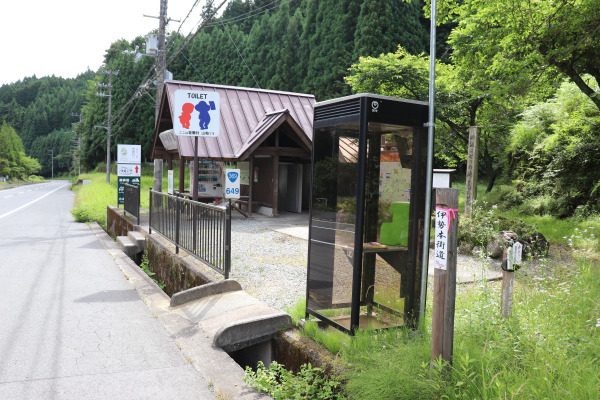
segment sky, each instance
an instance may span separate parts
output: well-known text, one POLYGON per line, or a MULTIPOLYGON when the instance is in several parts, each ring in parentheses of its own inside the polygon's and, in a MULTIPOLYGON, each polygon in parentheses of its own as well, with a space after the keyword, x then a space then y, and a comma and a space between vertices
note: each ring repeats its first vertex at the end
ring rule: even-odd
MULTIPOLYGON (((112 43, 120 39, 132 40, 153 30, 158 28, 158 19, 144 17, 143 14, 158 16, 160 11, 160 0, 104 0, 100 2, 80 0, 1 0, 0 9, 0 85, 12 83, 33 75, 39 78, 52 75, 65 78, 73 78, 89 69, 95 71, 102 65, 105 52, 112 43)), ((197 0, 169 0, 166 16, 183 21, 194 4, 197 0)), ((193 30, 200 20, 200 10, 205 1, 201 0, 181 29, 181 33, 186 35, 193 30)), ((172 21, 168 24, 168 31, 176 31, 182 23, 172 21)))

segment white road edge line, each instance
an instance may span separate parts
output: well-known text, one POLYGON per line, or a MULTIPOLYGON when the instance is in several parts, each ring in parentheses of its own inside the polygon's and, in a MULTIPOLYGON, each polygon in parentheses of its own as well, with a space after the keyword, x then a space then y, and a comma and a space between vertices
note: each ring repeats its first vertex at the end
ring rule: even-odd
POLYGON ((61 186, 32 201, 21 206, 9 212, 2 215, 0 215, 0 219, 1 219, 18 211, 40 200, 49 195, 62 188, 69 185, 69 184, 65 184, 61 186))

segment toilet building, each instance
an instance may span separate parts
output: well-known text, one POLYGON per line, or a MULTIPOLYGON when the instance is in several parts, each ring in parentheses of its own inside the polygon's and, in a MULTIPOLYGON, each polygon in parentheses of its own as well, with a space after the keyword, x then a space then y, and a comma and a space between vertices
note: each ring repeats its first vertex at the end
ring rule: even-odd
MULTIPOLYGON (((276 215, 283 211, 300 212, 309 207, 310 173, 313 127, 313 109, 315 100, 313 95, 248 88, 169 80, 165 84, 158 121, 155 130, 152 159, 167 159, 171 170, 172 160, 179 160, 179 177, 184 176, 186 164, 191 167, 196 153, 199 160, 198 199, 220 198, 220 176, 224 167, 233 165, 241 170, 241 198, 237 203, 240 208, 248 213, 257 212, 268 215, 276 215), (199 137, 197 149, 194 137, 174 135, 174 121, 182 114, 182 110, 176 109, 175 92, 180 89, 204 92, 217 92, 220 99, 219 115, 220 127, 218 137, 199 137)), ((174 184, 180 193, 190 195, 190 186, 183 178, 174 184)))

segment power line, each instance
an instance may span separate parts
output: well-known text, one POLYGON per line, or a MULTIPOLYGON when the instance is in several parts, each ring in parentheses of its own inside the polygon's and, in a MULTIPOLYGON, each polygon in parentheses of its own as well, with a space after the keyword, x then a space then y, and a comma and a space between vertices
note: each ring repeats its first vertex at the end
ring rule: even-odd
MULTIPOLYGON (((133 96, 139 96, 138 90, 135 90, 130 87, 127 83, 122 80, 118 78, 116 79, 130 91, 133 92, 133 96)), ((148 101, 147 99, 144 99, 147 103, 153 106, 154 106, 155 102, 154 104, 154 98, 152 98, 148 93, 149 97, 153 100, 153 102, 148 101)))
POLYGON ((183 52, 181 54, 192 67, 197 73, 201 76, 205 83, 209 83, 209 82, 202 74, 194 65, 185 55, 183 52))
POLYGON ((283 0, 280 2, 274 1, 258 8, 250 11, 246 13, 238 15, 238 16, 227 19, 221 19, 220 21, 216 21, 207 25, 208 26, 216 26, 220 23, 225 23, 229 24, 237 22, 246 20, 265 13, 284 4, 291 2, 291 0, 283 0))
POLYGON ((248 66, 243 56, 240 52, 236 44, 233 40, 230 34, 228 29, 227 29, 226 25, 222 24, 224 28, 227 33, 230 40, 234 45, 239 56, 242 60, 244 64, 248 70, 255 82, 258 88, 260 89, 260 86, 257 81, 251 70, 248 66))
POLYGON ((191 41, 192 39, 196 37, 199 33, 214 16, 218 11, 228 0, 223 0, 213 11, 201 24, 193 35, 189 36, 185 42, 176 50, 166 62, 165 68, 178 56, 180 52, 184 50, 191 41))
POLYGON ((195 2, 186 16, 180 24, 176 34, 180 34, 179 33, 182 27, 185 23, 197 5, 199 4, 200 0, 196 0, 195 2))
MULTIPOLYGON (((280 2, 274 1, 264 5, 256 9, 229 19, 220 21, 210 22, 219 9, 228 1, 224 0, 218 6, 207 18, 203 21, 193 34, 191 32, 187 35, 187 39, 184 43, 177 46, 173 53, 165 63, 160 71, 156 70, 157 74, 163 74, 166 69, 176 58, 181 53, 184 57, 200 75, 206 80, 202 75, 186 56, 182 52, 187 46, 199 33, 203 28, 211 26, 216 26, 220 23, 223 25, 243 21, 266 13, 279 6, 290 2, 292 0, 283 0, 280 2)), ((115 112, 115 117, 119 119, 136 99, 138 100, 126 118, 128 120, 137 106, 139 101, 139 97, 147 94, 152 100, 152 96, 146 90, 148 80, 152 72, 155 67, 151 67, 143 79, 139 87, 132 96, 120 109, 115 112)), ((172 47, 182 27, 199 3, 199 0, 197 0, 179 26, 176 34, 171 35, 163 50, 165 54, 172 47)), ((238 53, 246 65, 256 84, 259 86, 257 81, 252 72, 248 67, 236 44, 232 39, 229 31, 225 28, 238 53)))
MULTIPOLYGON (((174 60, 177 56, 189 43, 205 26, 214 16, 218 11, 228 0, 223 0, 219 5, 204 21, 197 29, 195 33, 182 45, 181 45, 176 49, 174 54, 164 64, 161 70, 156 70, 157 75, 159 74, 163 74, 166 69, 174 60)), ((147 85, 147 81, 155 67, 151 67, 142 81, 141 90, 145 90, 145 86, 147 85)), ((117 115, 119 115, 132 103, 135 98, 135 93, 128 101, 128 102, 117 111, 117 115)), ((191 12, 198 2, 196 2, 192 7, 191 12)), ((165 46, 164 54, 166 54, 167 46, 165 46)), ((169 43, 173 42, 170 39, 169 43)))

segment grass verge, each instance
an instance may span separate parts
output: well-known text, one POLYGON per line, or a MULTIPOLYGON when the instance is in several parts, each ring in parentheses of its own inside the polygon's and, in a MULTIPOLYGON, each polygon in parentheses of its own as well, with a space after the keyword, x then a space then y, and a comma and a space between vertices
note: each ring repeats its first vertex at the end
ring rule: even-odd
MULTIPOLYGON (((117 206, 117 176, 113 174, 110 177, 110 183, 106 182, 106 172, 90 172, 79 176, 75 179, 91 180, 91 183, 84 186, 80 185, 72 186, 72 190, 76 191, 75 204, 72 214, 77 222, 87 222, 96 221, 106 230, 106 207, 109 205, 117 206)), ((140 200, 140 208, 146 211, 149 207, 149 188, 153 186, 153 165, 142 165, 141 187, 140 200)), ((163 180, 163 187, 167 188, 167 173, 165 169, 163 180)), ((175 180, 177 183, 178 177, 178 169, 175 172, 175 180)))
MULTIPOLYGON (((509 319, 503 319, 500 314, 501 283, 481 282, 474 286, 462 286, 458 288, 456 301, 454 361, 447 374, 443 376, 430 368, 430 331, 415 337, 407 330, 397 329, 380 332, 368 331, 360 332, 353 338, 338 341, 334 346, 323 342, 324 330, 317 334, 311 329, 303 329, 305 334, 337 351, 347 371, 344 376, 344 394, 350 399, 518 399, 596 399, 600 397, 600 275, 598 267, 587 261, 579 261, 575 268, 540 269, 535 275, 524 266, 516 280, 513 314, 509 319)), ((304 299, 290 310, 294 320, 303 317, 304 299)), ((431 310, 428 310, 428 327, 431 310)))

